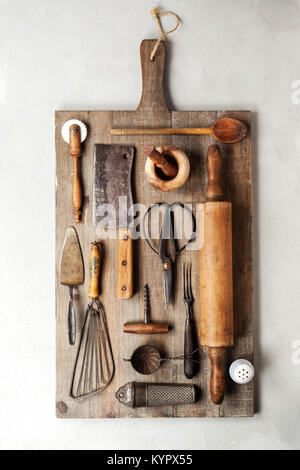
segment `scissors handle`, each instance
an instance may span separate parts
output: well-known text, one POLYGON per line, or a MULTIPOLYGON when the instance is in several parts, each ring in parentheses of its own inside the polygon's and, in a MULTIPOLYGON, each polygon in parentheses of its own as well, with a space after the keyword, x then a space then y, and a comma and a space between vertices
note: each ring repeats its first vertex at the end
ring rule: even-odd
POLYGON ((171 259, 166 257, 167 258, 162 259, 162 264, 164 276, 164 282, 165 302, 167 304, 169 304, 171 298, 172 290, 172 263, 171 259))
MULTIPOLYGON (((172 254, 173 259, 178 255, 192 242, 196 235, 196 220, 194 215, 192 211, 188 206, 181 203, 173 203, 170 205, 166 203, 162 202, 163 203, 156 203, 150 206, 145 213, 143 217, 142 224, 142 230, 143 236, 147 244, 151 249, 155 253, 160 256, 159 250, 156 250, 150 240, 145 228, 146 222, 151 211, 157 207, 167 206, 168 210, 168 213, 170 216, 172 207, 176 207, 177 206, 188 212, 191 218, 192 222, 192 231, 190 236, 185 244, 177 250, 174 248, 176 250, 172 254)), ((173 232, 173 224, 170 220, 170 228, 173 232)), ((171 239, 172 234, 170 234, 168 239, 171 239)), ((174 246, 175 247, 175 243, 174 246)))

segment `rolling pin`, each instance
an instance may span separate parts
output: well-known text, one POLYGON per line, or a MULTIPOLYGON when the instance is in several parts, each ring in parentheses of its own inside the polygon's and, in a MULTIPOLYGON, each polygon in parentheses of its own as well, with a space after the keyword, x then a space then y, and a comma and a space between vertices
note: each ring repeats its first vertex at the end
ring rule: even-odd
POLYGON ((231 203, 223 201, 223 193, 220 181, 222 165, 221 153, 218 145, 211 145, 208 149, 206 164, 208 175, 208 182, 206 194, 206 201, 203 205, 204 229, 204 235, 203 246, 200 251, 200 307, 201 311, 200 324, 200 334, 201 344, 208 347, 211 364, 210 393, 214 405, 222 403, 225 392, 225 377, 224 372, 226 355, 228 348, 233 346, 234 339, 233 332, 233 292, 232 269, 232 226, 231 203))

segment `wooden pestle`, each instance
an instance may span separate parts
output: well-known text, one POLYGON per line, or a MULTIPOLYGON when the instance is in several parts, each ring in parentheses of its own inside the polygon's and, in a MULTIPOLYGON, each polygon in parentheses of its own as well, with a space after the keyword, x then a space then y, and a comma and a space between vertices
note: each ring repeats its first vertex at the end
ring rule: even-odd
POLYGON ((69 153, 73 160, 73 174, 72 197, 72 201, 74 209, 75 220, 78 224, 80 221, 82 201, 82 192, 79 175, 79 169, 78 160, 81 154, 81 135, 80 126, 76 124, 72 124, 69 129, 69 153))
POLYGON ((144 152, 151 160, 156 166, 160 168, 165 175, 170 178, 174 178, 177 175, 178 171, 175 165, 169 162, 162 153, 160 153, 153 145, 149 145, 144 147, 144 152))
POLYGON ((209 355, 211 363, 210 395, 214 404, 222 403, 225 392, 225 377, 224 372, 227 349, 232 346, 234 341, 233 332, 233 293, 232 270, 232 236, 231 203, 223 201, 223 193, 220 180, 222 164, 220 149, 217 145, 211 145, 208 150, 206 163, 208 174, 208 182, 206 194, 207 202, 203 203, 204 229, 204 243, 200 253, 200 307, 201 311, 200 326, 201 345, 209 347, 209 355))

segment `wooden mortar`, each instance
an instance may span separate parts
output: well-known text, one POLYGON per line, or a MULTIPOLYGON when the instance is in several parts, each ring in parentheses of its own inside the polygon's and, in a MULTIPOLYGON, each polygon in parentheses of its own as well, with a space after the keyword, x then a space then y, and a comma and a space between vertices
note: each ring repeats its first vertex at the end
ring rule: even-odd
POLYGON ((161 191, 166 192, 172 191, 177 189, 181 187, 187 180, 189 176, 190 170, 190 165, 189 160, 186 154, 182 150, 171 145, 164 145, 159 147, 156 147, 156 151, 163 155, 167 155, 171 157, 175 160, 178 170, 177 174, 174 178, 170 179, 163 179, 158 175, 157 168, 155 164, 149 156, 146 160, 145 167, 145 171, 146 177, 150 184, 155 188, 161 191))

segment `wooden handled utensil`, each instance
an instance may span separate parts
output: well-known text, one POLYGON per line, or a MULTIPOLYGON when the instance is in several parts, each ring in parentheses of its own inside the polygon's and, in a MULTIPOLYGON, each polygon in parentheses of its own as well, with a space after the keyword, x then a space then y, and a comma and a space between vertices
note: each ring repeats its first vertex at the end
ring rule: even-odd
POLYGON ((242 121, 231 118, 222 118, 215 121, 213 125, 209 128, 142 128, 133 129, 119 128, 121 129, 111 128, 111 135, 211 135, 216 140, 222 143, 234 143, 243 139, 247 133, 247 127, 242 121))
POLYGON ((72 202, 74 210, 75 219, 76 223, 80 222, 81 215, 82 201, 82 190, 79 173, 79 158, 82 152, 81 147, 81 143, 86 139, 87 135, 87 129, 84 123, 78 120, 70 120, 65 123, 62 128, 62 136, 65 141, 69 144, 69 154, 73 159, 73 173, 72 196, 72 202))
POLYGON ((99 298, 99 280, 101 260, 101 255, 98 243, 95 242, 91 244, 89 259, 89 265, 90 279, 88 295, 91 301, 88 307, 82 331, 74 367, 73 375, 71 385, 70 396, 74 399, 79 400, 101 392, 107 387, 113 378, 115 367, 106 318, 104 310, 99 298))
POLYGON ((133 205, 133 201, 131 185, 131 177, 134 155, 134 147, 127 145, 105 144, 94 144, 94 171, 93 204, 93 219, 95 228, 102 227, 104 219, 107 228, 117 230, 119 240, 118 245, 118 259, 117 266, 118 274, 116 294, 117 298, 122 299, 128 299, 132 297, 134 292, 133 279, 133 244, 132 231, 129 227, 132 216, 130 212, 133 205))
POLYGON ((195 351, 194 342, 194 324, 192 316, 192 307, 194 300, 192 290, 192 276, 191 265, 186 265, 185 262, 182 266, 182 281, 183 299, 186 309, 185 329, 184 334, 184 373, 187 379, 192 379, 195 374, 195 362, 192 357, 193 352, 195 351))
POLYGON ((74 123, 69 130, 69 153, 73 160, 73 173, 72 196, 72 201, 74 209, 75 220, 77 223, 80 222, 81 211, 82 201, 82 191, 79 176, 78 160, 81 155, 81 136, 80 127, 74 123))
POLYGON ((206 194, 207 201, 203 205, 204 244, 200 252, 200 307, 201 311, 200 322, 200 330, 201 344, 208 347, 211 364, 210 395, 214 404, 221 404, 225 393, 225 380, 224 371, 227 349, 232 346, 234 341, 233 330, 233 292, 232 269, 232 234, 231 203, 222 201, 223 193, 220 180, 222 163, 220 151, 218 145, 211 145, 208 150, 207 157, 208 184, 206 194))
POLYGON ((78 237, 75 228, 71 226, 67 228, 63 245, 60 267, 60 283, 69 287, 68 323, 68 328, 69 344, 74 346, 76 339, 76 321, 74 304, 73 287, 83 284, 84 280, 84 269, 82 255, 78 237))

